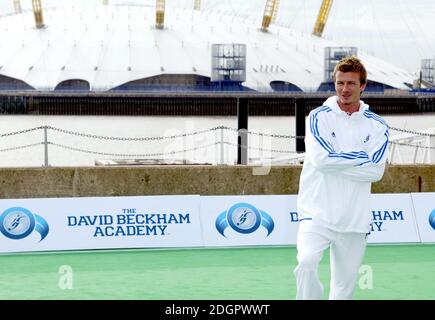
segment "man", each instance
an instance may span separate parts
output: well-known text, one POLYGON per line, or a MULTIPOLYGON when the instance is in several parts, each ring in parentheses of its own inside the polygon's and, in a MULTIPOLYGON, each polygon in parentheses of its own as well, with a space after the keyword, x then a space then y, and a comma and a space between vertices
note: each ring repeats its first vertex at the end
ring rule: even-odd
POLYGON ((333 77, 337 95, 327 99, 324 104, 311 112, 307 121, 307 132, 305 140, 306 150, 305 159, 301 175, 297 202, 300 225, 297 236, 298 264, 294 271, 297 287, 296 299, 322 299, 323 287, 318 277, 317 268, 324 252, 329 246, 330 252, 331 281, 329 299, 352 299, 358 276, 358 271, 363 259, 366 245, 366 236, 370 229, 371 218, 370 201, 371 183, 379 180, 383 177, 388 150, 388 129, 384 120, 369 110, 369 106, 359 99, 366 86, 367 73, 361 61, 355 57, 348 57, 339 62, 334 69, 333 77))

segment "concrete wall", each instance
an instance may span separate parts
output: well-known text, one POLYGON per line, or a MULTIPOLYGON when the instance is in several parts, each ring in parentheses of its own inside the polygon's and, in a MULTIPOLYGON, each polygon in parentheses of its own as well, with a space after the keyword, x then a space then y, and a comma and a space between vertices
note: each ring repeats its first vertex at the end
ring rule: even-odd
MULTIPOLYGON (((272 167, 269 173, 265 175, 253 175, 258 168, 246 166, 140 166, 118 167, 40 168, 0 168, 0 198, 6 199, 21 198, 112 196, 156 195, 190 194, 213 195, 270 194, 297 194, 301 166, 282 166, 272 167)), ((435 165, 395 165, 388 167, 382 180, 373 184, 372 192, 379 193, 435 192, 435 165)))

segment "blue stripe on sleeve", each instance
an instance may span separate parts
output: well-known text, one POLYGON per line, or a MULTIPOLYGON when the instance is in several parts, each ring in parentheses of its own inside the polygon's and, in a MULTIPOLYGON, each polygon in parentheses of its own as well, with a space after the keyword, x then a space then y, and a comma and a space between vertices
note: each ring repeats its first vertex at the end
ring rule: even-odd
POLYGON ((328 107, 321 107, 321 108, 313 113, 310 118, 310 128, 313 135, 320 144, 328 153, 333 152, 333 149, 331 145, 322 138, 320 136, 318 132, 317 125, 318 120, 317 117, 318 113, 322 111, 325 111, 330 112, 326 109, 332 110, 328 107))
POLYGON ((388 140, 388 131, 384 134, 386 138, 386 140, 384 144, 383 144, 379 150, 374 153, 372 160, 375 163, 379 163, 383 156, 387 147, 389 141, 388 140))
POLYGON ((346 153, 336 153, 334 152, 329 154, 329 157, 336 158, 338 157, 339 158, 351 159, 351 160, 360 158, 361 159, 368 159, 368 155, 361 154, 359 155, 350 155, 346 153))
POLYGON ((388 126, 384 119, 381 118, 381 117, 374 113, 368 110, 367 110, 363 112, 364 116, 375 121, 377 121, 386 127, 386 130, 384 134, 386 138, 386 140, 384 144, 374 153, 372 159, 373 163, 379 163, 381 159, 382 159, 389 142, 389 135, 388 126))
POLYGON ((372 112, 368 110, 365 110, 363 114, 368 118, 370 118, 381 123, 382 124, 388 127, 385 121, 379 116, 372 112))

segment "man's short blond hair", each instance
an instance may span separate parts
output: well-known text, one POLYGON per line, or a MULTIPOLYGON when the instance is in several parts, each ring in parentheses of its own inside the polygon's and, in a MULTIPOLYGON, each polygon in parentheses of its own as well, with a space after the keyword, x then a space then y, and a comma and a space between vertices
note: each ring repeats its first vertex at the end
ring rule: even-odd
POLYGON ((367 72, 364 66, 360 60, 355 56, 351 56, 343 58, 336 66, 335 66, 333 74, 333 79, 335 83, 336 75, 337 71, 346 72, 355 72, 360 74, 360 84, 365 84, 367 81, 367 72))

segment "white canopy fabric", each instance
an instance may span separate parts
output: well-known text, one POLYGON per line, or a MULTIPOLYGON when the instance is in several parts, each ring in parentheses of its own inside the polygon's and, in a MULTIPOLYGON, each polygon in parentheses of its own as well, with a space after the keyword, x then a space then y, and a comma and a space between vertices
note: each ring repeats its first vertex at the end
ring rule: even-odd
MULTIPOLYGON (((214 9, 200 11, 167 5, 164 30, 155 29, 155 7, 142 5, 110 5, 94 4, 44 8, 44 21, 46 28, 36 29, 33 14, 29 9, 21 14, 12 14, 0 17, 0 75, 20 79, 36 89, 52 90, 63 81, 71 79, 82 79, 89 82, 91 90, 99 91, 110 89, 131 81, 163 74, 191 74, 211 77, 211 45, 215 43, 244 43, 247 47, 247 78, 243 85, 256 90, 264 91, 271 90, 270 83, 274 81, 282 81, 294 84, 305 91, 315 91, 323 80, 324 66, 324 48, 328 46, 348 46, 348 43, 336 43, 285 26, 271 25, 267 33, 260 31, 256 21, 214 9)), ((369 72, 369 79, 399 89, 407 89, 404 83, 412 83, 413 75, 409 72, 359 50, 358 55, 366 65, 369 72)))

